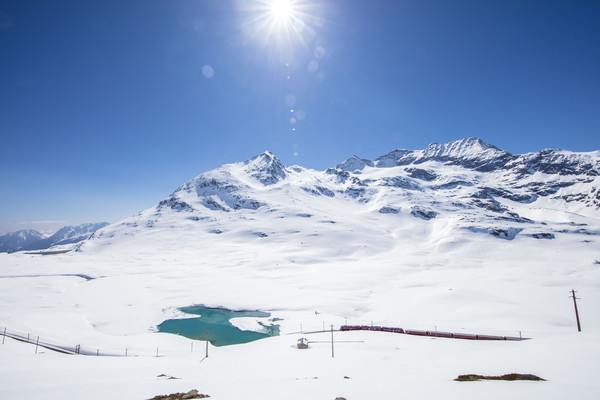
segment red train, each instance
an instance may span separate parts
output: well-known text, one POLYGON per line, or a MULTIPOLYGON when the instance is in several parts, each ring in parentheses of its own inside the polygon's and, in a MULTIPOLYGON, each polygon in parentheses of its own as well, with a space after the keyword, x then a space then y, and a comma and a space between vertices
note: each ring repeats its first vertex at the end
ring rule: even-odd
POLYGON ((398 333, 402 333, 412 335, 461 339, 476 340, 523 340, 523 338, 519 337, 498 336, 490 335, 483 335, 463 333, 455 333, 439 331, 431 331, 411 330, 399 328, 378 326, 358 325, 344 325, 340 327, 340 331, 352 331, 359 330, 378 331, 398 333))

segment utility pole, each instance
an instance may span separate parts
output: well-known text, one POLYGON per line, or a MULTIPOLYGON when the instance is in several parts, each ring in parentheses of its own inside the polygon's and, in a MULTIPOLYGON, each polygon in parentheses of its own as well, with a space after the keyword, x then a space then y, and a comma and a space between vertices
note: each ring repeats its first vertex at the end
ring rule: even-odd
POLYGON ((331 336, 332 352, 332 358, 334 358, 334 344, 333 329, 333 325, 331 325, 331 336))
POLYGON ((581 328, 579 316, 577 307, 575 291, 576 290, 572 289, 572 296, 574 303, 575 312, 577 323, 578 331, 581 332, 581 328))

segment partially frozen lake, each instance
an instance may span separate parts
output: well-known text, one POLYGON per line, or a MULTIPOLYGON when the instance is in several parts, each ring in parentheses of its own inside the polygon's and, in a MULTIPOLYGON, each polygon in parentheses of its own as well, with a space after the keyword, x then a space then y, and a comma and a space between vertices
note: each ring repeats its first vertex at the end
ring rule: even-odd
POLYGON ((245 343, 261 339, 266 337, 279 335, 279 325, 273 324, 278 319, 269 319, 270 313, 259 311, 238 311, 219 308, 210 308, 202 306, 190 306, 179 309, 186 314, 197 315, 196 317, 179 319, 169 319, 158 325, 158 331, 176 334, 195 340, 206 340, 208 329, 208 340, 215 346, 222 346, 245 343))

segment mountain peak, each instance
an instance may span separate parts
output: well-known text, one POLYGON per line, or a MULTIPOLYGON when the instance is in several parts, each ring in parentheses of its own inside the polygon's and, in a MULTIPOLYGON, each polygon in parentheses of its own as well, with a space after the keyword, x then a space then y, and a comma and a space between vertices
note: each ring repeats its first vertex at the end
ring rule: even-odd
POLYGON ((361 158, 355 155, 346 160, 342 163, 337 165, 336 168, 349 172, 360 171, 366 166, 374 167, 374 163, 370 160, 361 158))
POLYGON ((271 185, 285 179, 286 175, 285 167, 273 153, 269 151, 265 151, 264 153, 253 157, 243 163, 245 172, 265 185, 271 185))
POLYGON ((485 142, 478 138, 470 137, 467 138, 441 144, 433 143, 426 147, 419 162, 431 160, 447 162, 454 164, 459 164, 466 167, 482 171, 489 171, 500 168, 515 157, 508 152, 485 142))
POLYGON ((449 157, 472 158, 478 157, 483 152, 488 152, 506 154, 511 154, 483 141, 481 139, 473 137, 467 138, 441 144, 437 143, 432 143, 428 145, 424 151, 424 157, 449 157))

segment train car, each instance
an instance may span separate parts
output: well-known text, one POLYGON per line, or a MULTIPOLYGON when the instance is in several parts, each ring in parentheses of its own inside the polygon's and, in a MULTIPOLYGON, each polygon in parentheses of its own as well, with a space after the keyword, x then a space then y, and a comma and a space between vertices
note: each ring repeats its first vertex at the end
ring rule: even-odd
POLYGON ((506 338, 502 336, 484 335, 476 335, 476 339, 481 340, 506 340, 506 338))
POLYGON ((428 336, 428 332, 427 331, 411 330, 405 330, 405 333, 410 335, 427 336, 428 336))
POLYGON ((477 335, 473 334, 461 333, 455 333, 454 332, 453 337, 459 339, 464 339, 475 340, 477 339, 477 335))
POLYGON ((428 331, 429 336, 438 337, 450 338, 454 338, 454 334, 449 332, 435 331, 428 331))

